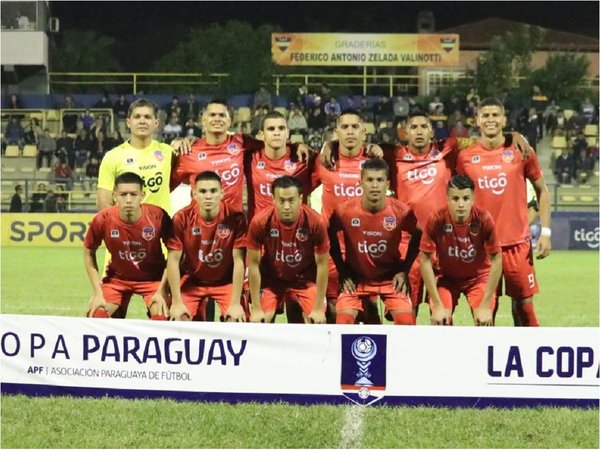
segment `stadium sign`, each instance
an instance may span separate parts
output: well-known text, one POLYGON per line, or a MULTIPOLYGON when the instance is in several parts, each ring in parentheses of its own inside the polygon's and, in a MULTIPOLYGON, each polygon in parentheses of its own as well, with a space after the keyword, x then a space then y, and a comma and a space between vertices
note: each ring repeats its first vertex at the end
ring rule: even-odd
POLYGON ((6 394, 100 396, 237 402, 241 401, 286 402, 304 404, 320 403, 374 405, 413 405, 475 407, 510 407, 547 405, 597 408, 599 400, 599 353, 597 328, 541 328, 413 327, 328 325, 316 326, 173 322, 155 322, 144 320, 104 320, 64 317, 0 315, 1 391, 6 394))
POLYGON ((272 59, 275 64, 286 66, 457 66, 459 62, 459 34, 354 34, 332 33, 272 33, 272 59))
POLYGON ((70 247, 82 247, 86 232, 94 215, 82 213, 65 214, 39 213, 28 214, 10 213, 1 214, 2 232, 2 238, 1 242, 3 246, 70 247))

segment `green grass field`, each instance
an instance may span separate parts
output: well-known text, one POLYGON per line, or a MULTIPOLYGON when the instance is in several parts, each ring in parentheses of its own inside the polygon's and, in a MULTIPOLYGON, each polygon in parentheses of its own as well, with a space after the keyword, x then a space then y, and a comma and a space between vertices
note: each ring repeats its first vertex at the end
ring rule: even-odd
MULTIPOLYGON (((506 410, 490 409, 480 410, 462 409, 319 406, 307 407, 283 404, 208 404, 162 400, 143 400, 131 401, 119 399, 30 398, 21 396, 2 396, 1 422, 2 430, 0 444, 2 448, 336 448, 599 448, 599 410, 580 410, 561 408, 543 408, 506 410)), ((1 312, 9 314, 31 314, 83 316, 91 291, 82 265, 82 253, 80 249, 3 248, 1 256, 1 312)), ((536 310, 543 326, 599 326, 599 272, 597 252, 556 252, 536 265, 542 293, 536 297, 536 310)), ((497 325, 511 326, 509 299, 501 298, 497 325)), ((469 309, 461 302, 454 317, 457 325, 471 324, 469 309)), ((145 312, 140 299, 131 303, 130 318, 145 318, 145 312)), ((418 324, 428 324, 428 312, 423 308, 419 315, 418 324)))

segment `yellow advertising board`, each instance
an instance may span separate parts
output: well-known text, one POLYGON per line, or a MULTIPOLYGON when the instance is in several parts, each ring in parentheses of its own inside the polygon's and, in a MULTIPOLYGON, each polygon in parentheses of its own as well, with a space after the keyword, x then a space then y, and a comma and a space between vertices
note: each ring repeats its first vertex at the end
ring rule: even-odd
POLYGON ((272 56, 274 64, 288 66, 456 66, 459 62, 459 34, 355 34, 333 33, 272 33, 272 56))
POLYGON ((82 247, 84 238, 94 214, 90 213, 71 214, 49 213, 2 213, 0 217, 2 233, 1 244, 5 246, 70 247, 82 247))

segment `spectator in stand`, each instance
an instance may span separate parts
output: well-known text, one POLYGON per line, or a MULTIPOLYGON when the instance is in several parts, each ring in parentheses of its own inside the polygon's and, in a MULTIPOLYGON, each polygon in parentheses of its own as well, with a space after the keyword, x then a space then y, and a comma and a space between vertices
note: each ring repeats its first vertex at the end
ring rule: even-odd
POLYGON ((304 84, 303 84, 298 87, 298 91, 296 99, 296 103, 298 104, 299 109, 303 112, 307 111, 308 106, 307 99, 309 95, 308 85, 304 84))
POLYGON ((341 106, 339 102, 337 101, 335 97, 331 97, 330 101, 325 104, 324 107, 324 111, 327 116, 328 120, 335 120, 339 115, 341 111, 341 106))
POLYGON ((66 184, 67 190, 72 190, 73 184, 73 172, 65 159, 61 159, 55 164, 54 169, 54 181, 57 183, 62 183, 66 184))
POLYGON ((292 105, 290 115, 287 121, 288 128, 291 134, 302 134, 305 138, 308 133, 308 125, 305 117, 297 105, 292 105))
MULTIPOLYGON (((538 133, 540 126, 539 122, 540 122, 538 114, 535 108, 528 108, 527 115, 527 120, 524 127, 523 132, 531 146, 535 146, 538 141, 538 133)), ((540 155, 540 149, 538 146, 537 150, 540 155)))
POLYGON ((92 139, 92 148, 88 157, 88 160, 91 156, 95 156, 98 160, 102 160, 105 153, 112 149, 112 147, 108 147, 107 140, 103 131, 99 129, 96 139, 92 139))
MULTIPOLYGON (((531 108, 535 108, 536 115, 541 119, 536 121, 538 128, 538 134, 537 136, 540 141, 543 137, 543 122, 541 118, 548 104, 548 97, 544 94, 539 86, 534 85, 531 100, 531 108)), ((532 145, 535 145, 535 142, 530 141, 532 145)))
POLYGON ((26 144, 37 145, 41 136, 42 136, 43 132, 39 124, 39 120, 35 118, 31 118, 24 133, 24 143, 26 144))
POLYGON ((440 112, 441 113, 443 114, 444 110, 444 105, 441 101, 439 96, 434 96, 432 101, 429 104, 428 108, 429 114, 433 116, 437 116, 440 112), (441 106, 441 110, 439 109, 441 106))
POLYGON ((56 213, 63 213, 67 211, 67 201, 68 195, 64 192, 65 190, 62 184, 57 184, 56 187, 57 192, 55 193, 56 213))
POLYGON ((560 107, 556 104, 555 100, 551 100, 549 105, 546 108, 542 116, 542 120, 543 120, 546 127, 546 135, 552 136, 554 132, 553 126, 555 123, 557 114, 560 109, 560 107))
POLYGON ((381 143, 390 144, 395 144, 395 136, 396 134, 391 121, 385 121, 381 123, 376 135, 377 142, 381 143))
POLYGON ((414 98, 409 96, 408 99, 409 104, 410 108, 409 116, 414 114, 418 112, 426 112, 425 107, 414 98))
POLYGON ((83 167, 88 160, 89 156, 94 149, 94 143, 89 134, 84 131, 86 130, 81 129, 78 134, 73 143, 74 154, 75 158, 75 167, 79 168, 83 167))
POLYGON ((322 134, 324 129, 327 124, 327 119, 326 115, 320 105, 321 100, 320 97, 315 97, 315 104, 312 109, 309 110, 309 115, 307 119, 307 124, 309 129, 318 134, 322 134))
POLYGON ((124 143, 124 139, 123 139, 119 130, 115 129, 109 134, 108 135, 107 139, 106 148, 111 149, 112 149, 124 143))
POLYGON ((103 121, 101 117, 96 117, 88 133, 93 140, 97 139, 98 138, 98 134, 102 131, 106 137, 106 126, 103 121))
POLYGON ((449 137, 452 138, 468 138, 469 136, 469 129, 465 128, 462 122, 463 121, 458 120, 452 128, 451 128, 449 137))
POLYGON ((255 112, 253 117, 251 121, 251 132, 252 136, 256 136, 260 131, 262 122, 269 111, 269 108, 264 106, 260 106, 255 112))
MULTIPOLYGON (((71 113, 63 112, 63 129, 66 129, 68 133, 75 133, 77 130, 77 125, 78 115, 75 113, 71 113)), ((71 95, 65 95, 63 103, 58 108, 65 110, 78 108, 73 99, 71 95)))
POLYGON ((395 99, 393 103, 394 122, 394 126, 397 126, 400 121, 405 121, 408 116, 410 109, 410 105, 407 99, 402 95, 398 95, 395 99))
POLYGON ((398 144, 403 146, 408 145, 408 135, 406 127, 407 125, 407 120, 402 120, 397 124, 396 129, 396 141, 398 144))
POLYGON ((375 125, 378 126, 381 122, 386 121, 393 121, 393 105, 388 96, 385 95, 380 97, 379 101, 374 105, 374 115, 375 125))
POLYGON ((596 161, 595 160, 591 153, 586 150, 580 152, 578 156, 574 158, 574 177, 578 182, 582 184, 586 183, 591 176, 594 169, 596 161))
POLYGON ((450 100, 445 106, 444 110, 447 115, 451 116, 455 111, 462 112, 463 106, 458 96, 454 95, 453 95, 450 100))
POLYGON ((48 189, 45 194, 45 196, 43 202, 43 212, 48 213, 53 213, 57 212, 57 198, 52 189, 48 189))
POLYGON ((173 115, 174 112, 178 118, 179 117, 180 117, 182 110, 181 105, 180 105, 178 96, 173 96, 170 103, 165 106, 165 110, 167 117, 171 118, 173 115))
POLYGON ((8 102, 6 106, 7 109, 22 109, 23 107, 20 99, 17 94, 12 93, 14 94, 11 94, 8 102))
POLYGON ((475 106, 479 105, 480 101, 480 98, 477 93, 475 87, 471 87, 465 98, 467 103, 473 102, 475 106))
POLYGON ((565 136, 567 132, 567 128, 568 122, 564 116, 564 113, 560 108, 554 118, 551 116, 549 117, 550 121, 548 126, 551 130, 551 135, 554 136, 560 135, 561 136, 565 136))
POLYGON ((114 117, 119 127, 123 127, 125 130, 125 124, 129 109, 130 103, 126 99, 125 94, 120 94, 118 98, 113 105, 113 109, 114 117))
POLYGON ((585 137, 584 132, 580 130, 577 134, 573 139, 571 147, 573 154, 575 160, 578 160, 581 153, 587 152, 588 147, 588 143, 585 137))
POLYGON ((323 82, 321 85, 321 89, 320 96, 322 100, 323 104, 325 104, 329 102, 332 97, 332 92, 330 88, 327 83, 323 82))
POLYGON ((44 212, 44 201, 46 197, 46 183, 39 183, 36 191, 32 193, 31 198, 30 208, 30 212, 44 212))
POLYGON ((371 104, 367 96, 362 96, 358 110, 363 121, 364 122, 374 122, 374 108, 371 104))
POLYGON ((11 213, 18 213, 23 212, 22 210, 23 206, 22 201, 22 195, 23 189, 21 185, 16 185, 15 188, 15 194, 11 197, 11 201, 9 211, 11 213))
POLYGON ((581 105, 580 107, 580 111, 581 115, 585 118, 587 124, 592 123, 595 113, 595 108, 593 104, 591 102, 589 97, 586 97, 584 101, 581 105))
POLYGON ((434 140, 439 141, 446 140, 449 136, 448 130, 447 129, 442 121, 436 121, 436 126, 434 130, 434 140))
POLYGON ((16 116, 11 116, 10 120, 5 129, 4 136, 7 145, 17 145, 21 148, 23 147, 24 143, 25 132, 20 122, 20 119, 16 116))
POLYGON ((583 131, 587 123, 587 119, 579 112, 575 111, 571 117, 567 122, 567 136, 570 138, 576 135, 579 131, 583 131))
POLYGON ((94 156, 91 156, 89 161, 86 165, 85 169, 84 188, 87 191, 96 191, 99 173, 99 168, 100 164, 98 159, 94 156))
POLYGON ((192 118, 194 120, 198 119, 201 111, 200 107, 200 103, 196 100, 194 94, 190 94, 185 104, 182 105, 182 117, 188 119, 192 118))
POLYGON ((466 119, 464 115, 462 114, 461 110, 455 110, 448 116, 448 120, 447 123, 448 129, 452 129, 455 125, 459 121, 464 124, 466 119))
POLYGON ((94 108, 111 109, 113 108, 113 105, 108 96, 105 92, 99 101, 94 104, 94 108))
POLYGON ((73 138, 69 137, 66 130, 62 130, 61 137, 57 139, 57 148, 56 155, 60 158, 66 158, 69 165, 73 171, 75 168, 75 152, 73 146, 74 142, 73 138))
POLYGON ((193 136, 200 138, 202 137, 202 131, 199 125, 194 119, 193 117, 188 117, 187 121, 183 130, 183 135, 190 137, 193 136))
POLYGON ((567 148, 563 148, 561 154, 557 158, 555 162, 554 172, 556 180, 559 184, 570 184, 573 178, 574 174, 575 162, 571 151, 567 148))
POLYGON ((16 11, 16 15, 15 22, 16 28, 24 30, 31 29, 31 25, 28 16, 24 15, 20 11, 16 11))
POLYGON ((38 147, 37 164, 37 169, 41 168, 43 159, 46 158, 47 163, 47 167, 51 167, 53 158, 57 151, 57 140, 50 136, 50 132, 48 128, 45 128, 42 136, 39 141, 38 147))
POLYGON ((464 115, 467 120, 472 119, 473 121, 473 125, 475 122, 475 118, 477 115, 478 110, 477 108, 477 104, 473 101, 469 101, 466 106, 464 110, 464 115))
POLYGON ((357 108, 357 107, 352 96, 348 96, 346 100, 346 103, 343 109, 349 109, 356 110, 357 108))
POLYGON ((84 113, 82 114, 81 119, 81 120, 83 127, 86 131, 90 131, 91 128, 95 121, 89 109, 86 109, 84 113))
POLYGON ((179 122, 178 116, 174 112, 170 118, 169 123, 166 124, 163 129, 163 139, 165 143, 169 144, 175 139, 182 136, 183 132, 182 126, 179 122))
MULTIPOLYGON (((269 111, 273 108, 272 99, 271 93, 267 90, 266 85, 261 83, 258 89, 254 94, 253 109, 256 110, 266 107, 269 111)), ((260 129, 260 123, 257 128, 257 130, 260 129)))

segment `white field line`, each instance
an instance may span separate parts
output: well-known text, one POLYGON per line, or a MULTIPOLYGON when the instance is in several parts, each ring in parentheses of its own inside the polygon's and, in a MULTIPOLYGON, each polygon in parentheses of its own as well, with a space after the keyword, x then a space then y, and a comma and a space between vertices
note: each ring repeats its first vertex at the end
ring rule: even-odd
POLYGON ((353 405, 347 408, 345 414, 345 422, 341 431, 341 440, 338 448, 360 448, 363 431, 363 421, 365 406, 353 405))

